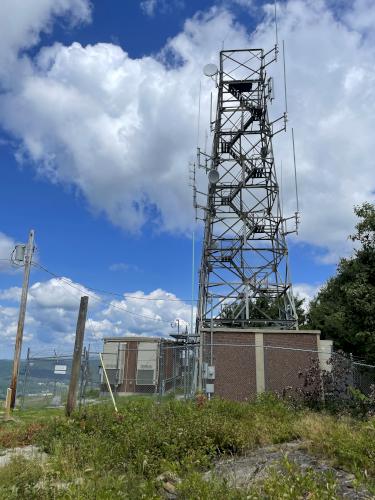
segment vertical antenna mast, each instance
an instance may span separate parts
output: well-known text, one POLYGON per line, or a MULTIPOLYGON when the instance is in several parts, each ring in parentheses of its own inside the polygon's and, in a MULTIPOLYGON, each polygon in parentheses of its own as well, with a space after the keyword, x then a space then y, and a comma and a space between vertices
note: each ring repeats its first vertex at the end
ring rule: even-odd
POLYGON ((282 43, 283 51, 282 49, 283 59, 283 67, 284 85, 284 94, 285 110, 286 114, 288 113, 287 98, 287 93, 286 74, 285 53, 285 44, 283 39, 282 43))
POLYGON ((293 153, 294 173, 295 186, 296 204, 296 211, 295 215, 296 219, 296 233, 297 231, 298 224, 299 206, 299 199, 298 190, 297 173, 296 162, 295 149, 294 134, 294 130, 292 127, 292 137, 293 153))
POLYGON ((275 43, 277 47, 278 45, 278 33, 277 16, 277 4, 276 0, 274 2, 274 14, 275 32, 275 43))

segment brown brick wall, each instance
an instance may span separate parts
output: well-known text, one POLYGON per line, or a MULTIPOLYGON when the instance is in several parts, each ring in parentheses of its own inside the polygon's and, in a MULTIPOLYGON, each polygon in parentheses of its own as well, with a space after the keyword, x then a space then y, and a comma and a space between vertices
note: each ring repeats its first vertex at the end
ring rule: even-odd
MULTIPOLYGON (((237 400, 245 400, 253 396, 256 392, 255 363, 255 351, 254 347, 243 347, 239 344, 245 344, 254 345, 255 339, 255 335, 251 333, 238 334, 232 333, 216 332, 214 336, 213 363, 215 367, 215 395, 226 399, 237 400), (233 346, 221 346, 217 344, 233 344, 233 346)), ((210 349, 206 347, 205 352, 205 361, 209 362, 209 353, 210 349)), ((206 334, 206 346, 210 341, 210 335, 206 334)))
MULTIPOLYGON (((214 342, 213 355, 213 363, 215 367, 215 376, 214 387, 215 395, 226 399, 237 400, 245 400, 256 395, 255 332, 227 332, 215 331, 213 335, 214 342)), ((298 376, 299 371, 305 369, 311 365, 311 360, 317 357, 317 353, 296 350, 299 349, 317 351, 317 334, 300 332, 296 333, 276 332, 263 331, 264 353, 265 387, 266 391, 279 391, 289 386, 299 387, 302 381, 298 376), (283 347, 277 350, 276 347, 283 347)), ((204 361, 210 364, 210 333, 206 331, 205 336, 204 361)))
POLYGON ((291 334, 278 334, 264 333, 264 347, 265 383, 266 391, 281 391, 287 387, 299 387, 302 383, 302 379, 297 375, 300 371, 308 368, 311 364, 312 359, 317 358, 318 354, 315 352, 308 352, 291 349, 296 349, 317 350, 317 335, 299 333, 291 334), (281 347, 284 349, 277 349, 274 347, 281 347))

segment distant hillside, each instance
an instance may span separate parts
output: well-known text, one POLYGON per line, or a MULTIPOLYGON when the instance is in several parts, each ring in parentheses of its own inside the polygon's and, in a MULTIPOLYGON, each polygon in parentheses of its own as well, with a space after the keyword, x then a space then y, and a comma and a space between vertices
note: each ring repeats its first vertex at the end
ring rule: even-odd
MULTIPOLYGON (((46 391, 51 384, 52 387, 55 381, 65 384, 69 383, 72 359, 54 361, 54 359, 42 360, 30 360, 29 365, 29 371, 27 379, 27 393, 36 393, 46 391), (63 365, 67 365, 67 373, 64 375, 54 375, 54 368, 56 364, 63 365)), ((6 391, 9 386, 11 377, 12 365, 13 361, 8 359, 0 359, 0 399, 5 399, 6 391)), ((99 361, 96 359, 91 359, 89 365, 91 378, 94 384, 98 383, 99 379, 99 361)), ((26 360, 21 361, 18 389, 18 393, 22 392, 25 376, 26 360)))

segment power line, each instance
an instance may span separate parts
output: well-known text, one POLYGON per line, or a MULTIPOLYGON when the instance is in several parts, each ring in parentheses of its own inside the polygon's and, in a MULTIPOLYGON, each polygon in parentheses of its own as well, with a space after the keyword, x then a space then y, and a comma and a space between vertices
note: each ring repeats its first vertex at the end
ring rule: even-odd
MULTIPOLYGON (((42 266, 40 264, 34 263, 34 266, 38 267, 55 277, 59 280, 61 285, 61 286, 65 287, 61 283, 62 282, 74 289, 75 289, 86 295, 88 295, 91 299, 107 304, 109 307, 120 310, 128 314, 132 315, 146 319, 167 324, 170 324, 170 320, 164 320, 160 318, 156 318, 138 313, 131 311, 111 302, 109 302, 95 295, 93 295, 87 292, 88 288, 87 287, 83 288, 78 286, 74 284, 70 281, 53 273, 42 266)), ((95 289, 91 289, 92 291, 95 289)))
MULTIPOLYGON (((119 293, 91 287, 84 285, 85 289, 90 290, 94 292, 110 295, 122 298, 127 298, 139 300, 154 301, 160 301, 181 302, 195 302, 197 299, 189 299, 167 298, 159 298, 143 297, 124 293, 124 294, 119 293)), ((39 268, 54 277, 58 279, 64 280, 65 278, 49 270, 43 266, 37 263, 33 263, 34 266, 39 268)))

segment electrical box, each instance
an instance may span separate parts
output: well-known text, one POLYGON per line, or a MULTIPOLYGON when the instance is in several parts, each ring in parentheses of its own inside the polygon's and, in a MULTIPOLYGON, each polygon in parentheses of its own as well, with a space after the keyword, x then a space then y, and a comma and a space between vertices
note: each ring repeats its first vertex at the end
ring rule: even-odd
POLYGON ((158 352, 159 347, 157 342, 139 342, 137 356, 137 361, 136 384, 139 385, 157 385, 157 374, 158 352))
POLYGON ((26 245, 24 244, 17 244, 15 248, 15 252, 14 257, 15 261, 19 262, 23 262, 25 257, 26 245))
MULTIPOLYGON (((102 352, 103 363, 107 373, 111 385, 119 385, 123 382, 124 378, 125 360, 125 354, 127 346, 126 342, 109 341, 105 341, 103 347, 103 354, 102 352)), ((104 382, 103 373, 101 382, 104 382)))
POLYGON ((207 366, 207 369, 206 378, 211 380, 214 379, 215 379, 215 366, 207 366))
POLYGON ((214 392, 214 384, 210 383, 208 384, 206 384, 206 393, 209 394, 213 394, 214 392))

